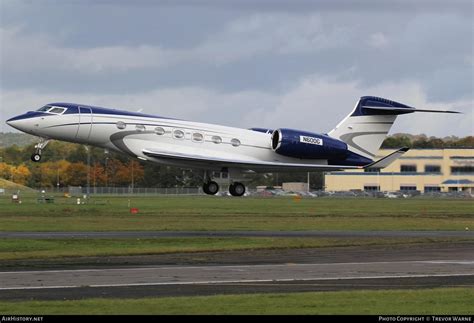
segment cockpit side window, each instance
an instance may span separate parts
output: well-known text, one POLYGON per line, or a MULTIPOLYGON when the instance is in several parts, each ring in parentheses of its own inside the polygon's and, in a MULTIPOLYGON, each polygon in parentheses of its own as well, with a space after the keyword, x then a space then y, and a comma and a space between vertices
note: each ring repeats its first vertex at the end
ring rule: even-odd
POLYGON ((49 113, 60 114, 64 113, 66 110, 66 108, 54 107, 52 109, 48 111, 49 113))
POLYGON ((37 110, 37 111, 41 112, 45 112, 49 110, 50 108, 51 110, 51 106, 47 105, 44 106, 37 110))

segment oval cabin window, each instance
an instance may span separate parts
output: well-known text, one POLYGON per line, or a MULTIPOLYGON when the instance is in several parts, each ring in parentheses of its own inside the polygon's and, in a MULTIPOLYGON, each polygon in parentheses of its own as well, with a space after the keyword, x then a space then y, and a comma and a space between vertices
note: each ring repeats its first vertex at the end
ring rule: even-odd
POLYGON ((213 143, 218 144, 222 143, 222 138, 218 136, 211 136, 213 137, 211 139, 213 143))
POLYGON ((158 135, 164 135, 165 133, 165 132, 164 128, 160 127, 156 127, 155 129, 155 133, 158 135))
POLYGON ((239 140, 235 138, 231 140, 232 147, 233 146, 235 147, 240 146, 241 143, 240 140, 239 140))
POLYGON ((116 123, 116 127, 119 129, 124 129, 126 128, 126 124, 124 123, 125 122, 119 121, 116 123))
POLYGON ((173 133, 174 138, 179 139, 183 139, 185 135, 183 131, 181 130, 175 130, 173 133))
POLYGON ((193 141, 198 142, 202 142, 204 138, 202 134, 200 133, 193 133, 192 138, 193 141))

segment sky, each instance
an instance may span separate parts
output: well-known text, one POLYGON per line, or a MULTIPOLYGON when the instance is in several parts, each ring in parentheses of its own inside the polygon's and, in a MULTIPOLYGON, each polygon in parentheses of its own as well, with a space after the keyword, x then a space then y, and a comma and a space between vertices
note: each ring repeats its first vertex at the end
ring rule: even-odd
POLYGON ((474 135, 474 1, 402 0, 338 0, 134 0, 0 0, 0 132, 16 131, 3 122, 8 118, 51 102, 70 102, 123 109, 183 119, 240 127, 291 128, 323 133, 328 132, 351 111, 359 98, 365 95, 381 96, 418 108, 447 109, 458 110, 464 114, 412 114, 399 117, 390 133, 407 133, 441 137, 474 135))

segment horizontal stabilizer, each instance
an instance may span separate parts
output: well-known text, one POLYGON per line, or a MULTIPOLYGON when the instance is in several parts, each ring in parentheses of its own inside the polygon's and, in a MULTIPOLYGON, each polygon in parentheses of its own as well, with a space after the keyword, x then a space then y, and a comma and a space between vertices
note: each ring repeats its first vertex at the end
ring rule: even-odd
POLYGON ((404 147, 372 163, 365 166, 364 165, 364 169, 379 168, 384 168, 388 166, 397 159, 401 157, 403 154, 409 150, 409 148, 405 147, 404 147))
POLYGON ((379 112, 382 114, 392 114, 394 115, 411 113, 416 112, 425 112, 444 113, 460 113, 462 112, 447 110, 442 110, 420 109, 410 108, 388 107, 382 107, 366 106, 362 106, 362 109, 367 110, 373 112, 379 112))

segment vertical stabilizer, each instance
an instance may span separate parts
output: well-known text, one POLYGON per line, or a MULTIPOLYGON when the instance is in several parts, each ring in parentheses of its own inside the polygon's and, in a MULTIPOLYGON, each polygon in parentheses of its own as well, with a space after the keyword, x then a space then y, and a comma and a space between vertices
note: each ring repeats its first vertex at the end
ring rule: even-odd
POLYGON ((346 143, 350 151, 373 160, 396 119, 397 115, 402 114, 415 112, 415 109, 406 105, 393 101, 377 97, 365 96, 359 99, 353 111, 332 130, 327 134, 346 143))

